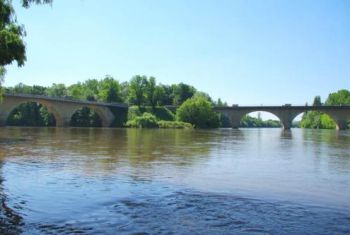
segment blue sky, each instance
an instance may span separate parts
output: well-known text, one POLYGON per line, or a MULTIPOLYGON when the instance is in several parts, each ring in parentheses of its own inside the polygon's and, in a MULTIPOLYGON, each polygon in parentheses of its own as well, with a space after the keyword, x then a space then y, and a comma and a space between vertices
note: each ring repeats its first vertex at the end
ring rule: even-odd
POLYGON ((241 0, 243 1, 223 0, 130 0, 126 1, 110 0, 55 0, 52 6, 34 6, 29 9, 22 9, 14 0, 18 21, 25 25, 27 35, 25 39, 27 46, 27 63, 21 69, 14 65, 7 67, 8 71, 5 81, 5 86, 11 86, 21 82, 27 84, 49 85, 53 83, 61 83, 70 84, 92 78, 100 79, 108 74, 121 81, 129 80, 133 75, 139 74, 156 77, 158 82, 165 84, 184 82, 210 94, 215 99, 220 97, 230 104, 235 103, 242 105, 277 105, 286 103, 299 104, 311 103, 315 95, 321 95, 324 100, 329 93, 345 88, 350 90, 350 1, 345 0, 315 1, 309 0, 297 1, 241 0))

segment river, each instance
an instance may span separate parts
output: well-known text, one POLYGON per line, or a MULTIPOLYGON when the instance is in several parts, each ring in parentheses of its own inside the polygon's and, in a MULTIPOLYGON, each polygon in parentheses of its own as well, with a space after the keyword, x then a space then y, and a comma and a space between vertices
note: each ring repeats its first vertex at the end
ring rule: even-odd
POLYGON ((350 131, 292 129, 290 132, 279 129, 260 129, 176 130, 60 128, 0 128, 0 234, 7 234, 350 234, 350 131))

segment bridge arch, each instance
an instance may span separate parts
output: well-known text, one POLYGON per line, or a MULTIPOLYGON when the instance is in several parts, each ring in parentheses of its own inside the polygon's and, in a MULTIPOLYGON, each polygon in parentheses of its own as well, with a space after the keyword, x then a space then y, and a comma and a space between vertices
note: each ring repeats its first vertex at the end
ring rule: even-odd
POLYGON ((92 109, 88 107, 84 106, 75 110, 70 119, 69 125, 75 127, 102 127, 102 120, 99 114, 98 114, 92 109))
MULTIPOLYGON (((6 112, 2 114, 2 118, 1 122, 5 125, 18 125, 13 121, 15 120, 9 120, 13 114, 14 116, 16 111, 18 115, 19 114, 24 110, 20 110, 24 108, 34 109, 33 111, 39 111, 35 109, 43 107, 47 110, 50 119, 52 118, 53 120, 48 120, 49 127, 50 126, 56 126, 57 122, 61 121, 61 116, 60 114, 54 107, 51 103, 43 100, 29 99, 27 100, 18 100, 14 102, 11 102, 8 106, 6 112), (38 107, 30 107, 33 103, 34 104, 38 107), (26 108, 25 105, 29 105, 26 108)), ((40 121, 36 120, 37 124, 34 123, 36 122, 32 122, 32 124, 26 125, 30 126, 45 126, 44 124, 40 125, 40 121)), ((42 117, 40 116, 40 118, 44 118, 42 117)))
POLYGON ((345 130, 349 128, 350 113, 346 112, 329 111, 325 110, 323 113, 329 116, 335 123, 336 129, 339 130, 345 130))
POLYGON ((279 117, 275 114, 273 112, 261 111, 253 111, 247 113, 243 115, 240 121, 240 125, 239 126, 243 128, 255 127, 260 128, 278 127, 282 127, 282 124, 279 117))
POLYGON ((293 121, 299 121, 299 127, 303 128, 320 129, 333 129, 337 128, 336 120, 327 112, 316 110, 312 110, 314 111, 306 111, 297 116, 293 121), (303 120, 304 116, 306 118, 303 120))
POLYGON ((290 129, 292 126, 292 122, 294 118, 298 115, 304 111, 302 110, 282 109, 278 108, 260 107, 232 107, 234 108, 222 109, 217 110, 229 118, 231 121, 232 128, 238 128, 240 127, 240 123, 243 117, 248 114, 254 112, 265 112, 270 113, 277 117, 282 125, 284 129, 290 129))
POLYGON ((70 116, 70 120, 69 124, 70 126, 91 127, 110 127, 112 123, 114 120, 114 116, 109 109, 110 108, 105 107, 86 105, 87 106, 82 106, 73 110, 70 116), (81 120, 77 120, 77 118, 80 118, 81 120))

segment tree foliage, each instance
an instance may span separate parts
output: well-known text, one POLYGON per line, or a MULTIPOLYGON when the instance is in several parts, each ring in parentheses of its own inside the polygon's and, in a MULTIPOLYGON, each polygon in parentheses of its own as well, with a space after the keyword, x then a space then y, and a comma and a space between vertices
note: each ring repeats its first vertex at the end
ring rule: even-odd
POLYGON ((327 104, 325 105, 350 105, 350 91, 345 89, 343 89, 336 92, 329 94, 329 95, 325 103, 327 104))
POLYGON ((10 0, 0 0, 0 67, 4 67, 4 66, 12 63, 12 62, 16 61, 18 66, 23 66, 26 59, 25 52, 25 45, 23 41, 24 31, 22 26, 20 26, 16 20, 15 13, 10 0))
POLYGON ((138 106, 142 106, 140 105, 144 103, 146 97, 147 77, 145 76, 135 75, 131 80, 129 84, 129 96, 128 98, 130 103, 135 104, 138 106))
POLYGON ((31 4, 50 4, 54 1, 52 0, 22 0, 22 6, 26 8, 30 7, 31 4))
MULTIPOLYGON (((305 113, 300 123, 300 127, 304 128, 325 129, 334 129, 336 126, 336 124, 332 118, 326 114, 318 111, 311 111, 305 113)), ((332 93, 329 94, 325 103, 325 105, 350 105, 350 93, 347 89, 343 89, 336 92, 332 93)), ((320 96, 316 96, 313 103, 314 106, 318 106, 323 105, 320 96)))
POLYGON ((248 115, 246 115, 241 119, 240 126, 240 127, 257 128, 274 128, 281 127, 281 125, 280 121, 276 120, 270 120, 272 119, 266 120, 262 120, 262 119, 258 117, 259 118, 252 117, 248 115))
POLYGON ((215 128, 219 127, 220 123, 219 115, 215 112, 214 112, 212 104, 208 100, 202 96, 198 96, 186 100, 178 109, 176 115, 178 121, 187 122, 193 124, 195 128, 215 128))

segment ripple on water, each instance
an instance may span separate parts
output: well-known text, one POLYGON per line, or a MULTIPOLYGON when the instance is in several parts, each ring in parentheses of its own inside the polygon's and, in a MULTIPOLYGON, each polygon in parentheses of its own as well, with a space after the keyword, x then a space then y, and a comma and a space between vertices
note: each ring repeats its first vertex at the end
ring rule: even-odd
POLYGON ((24 226, 26 231, 33 231, 33 234, 95 234, 99 233, 108 234, 151 234, 350 234, 350 218, 349 211, 343 211, 319 207, 303 205, 286 202, 273 202, 223 195, 186 191, 171 193, 167 195, 158 197, 150 196, 137 196, 118 199, 95 210, 66 221, 49 221, 36 224, 28 224, 24 226))

